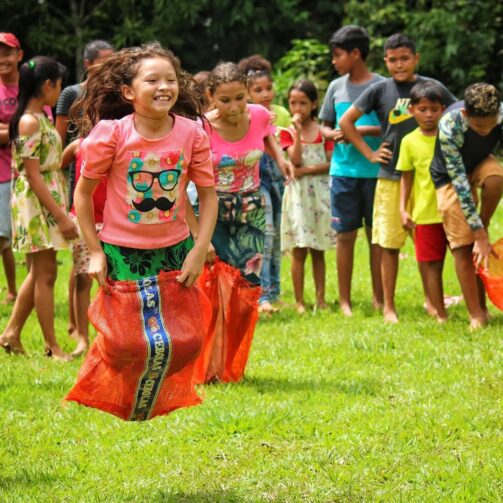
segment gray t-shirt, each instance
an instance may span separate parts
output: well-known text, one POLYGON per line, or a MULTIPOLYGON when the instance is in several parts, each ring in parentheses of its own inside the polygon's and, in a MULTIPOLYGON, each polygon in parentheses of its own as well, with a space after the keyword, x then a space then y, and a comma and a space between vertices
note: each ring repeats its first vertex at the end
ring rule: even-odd
MULTIPOLYGON (((403 137, 418 127, 417 122, 408 110, 410 102, 410 91, 415 84, 435 79, 419 76, 415 81, 401 83, 389 78, 371 86, 354 102, 354 106, 364 113, 376 112, 381 122, 383 134, 382 141, 389 144, 388 148, 392 151, 393 155, 389 163, 380 165, 378 178, 399 180, 401 173, 395 169, 398 161, 400 144, 403 137)), ((457 100, 440 82, 436 81, 444 90, 444 103, 447 107, 457 100)))
MULTIPOLYGON (((56 108, 56 116, 61 115, 68 116, 72 105, 81 93, 82 89, 82 84, 78 83, 67 87, 62 91, 57 103, 56 108)), ((66 146, 77 137, 76 132, 72 130, 71 124, 69 124, 65 141, 66 146)))
MULTIPOLYGON (((371 79, 362 84, 355 84, 350 80, 349 75, 345 75, 331 82, 327 91, 319 116, 321 120, 333 123, 335 127, 339 129, 339 120, 361 94, 372 85, 385 79, 377 74, 372 74, 371 79)), ((331 162, 330 175, 335 176, 363 178, 376 178, 380 166, 369 162, 351 143, 337 143, 334 147, 331 162)), ((357 126, 380 126, 380 120, 374 111, 360 117, 356 123, 357 126)), ((380 144, 380 137, 370 136, 363 138, 372 150, 376 150, 380 144)))

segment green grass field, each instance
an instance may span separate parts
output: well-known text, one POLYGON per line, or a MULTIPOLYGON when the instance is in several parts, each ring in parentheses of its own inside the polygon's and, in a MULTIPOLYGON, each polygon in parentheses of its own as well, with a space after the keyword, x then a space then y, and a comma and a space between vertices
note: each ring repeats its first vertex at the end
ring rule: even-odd
MULTIPOLYGON (((354 318, 344 318, 336 308, 299 317, 291 307, 258 323, 245 379, 239 384, 206 386, 204 404, 144 423, 128 423, 93 409, 60 402, 73 383, 81 361, 60 364, 44 357, 42 337, 34 314, 23 332, 23 342, 30 356, 17 358, 0 352, 0 502, 351 502, 388 501, 392 502, 503 501, 503 446, 502 437, 503 359, 502 342, 503 314, 491 308, 494 317, 489 326, 476 333, 470 333, 464 304, 450 308, 450 321, 443 326, 427 318, 422 309, 422 293, 411 242, 404 251, 409 255, 400 265, 397 301, 401 323, 397 326, 384 325, 380 316, 371 311, 365 242, 358 240, 354 284, 354 318)), ((57 290, 57 327, 59 341, 67 351, 75 345, 66 335, 66 283, 71 259, 69 253, 62 253, 57 290)), ((336 295, 335 254, 328 253, 327 299, 334 305, 336 295)), ((460 294, 450 256, 446 264, 445 285, 448 294, 460 294)), ((293 302, 287 257, 283 266, 284 301, 293 302)), ((503 236, 503 206, 494 219, 492 237, 503 236)), ((3 328, 11 308, 1 306, 3 328)), ((306 283, 312 303, 312 280, 306 283)), ((19 281, 25 269, 19 265, 19 281)))

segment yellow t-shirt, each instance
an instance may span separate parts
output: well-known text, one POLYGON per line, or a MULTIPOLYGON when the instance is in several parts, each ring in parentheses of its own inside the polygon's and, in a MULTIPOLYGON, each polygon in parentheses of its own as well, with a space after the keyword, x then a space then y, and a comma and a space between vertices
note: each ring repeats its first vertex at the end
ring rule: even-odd
POLYGON ((417 224, 426 224, 441 223, 442 219, 438 210, 435 187, 434 187, 429 168, 434 154, 436 136, 425 136, 418 127, 402 139, 400 146, 400 151, 397 166, 397 171, 409 171, 414 170, 414 177, 412 191, 413 203, 412 220, 417 224))

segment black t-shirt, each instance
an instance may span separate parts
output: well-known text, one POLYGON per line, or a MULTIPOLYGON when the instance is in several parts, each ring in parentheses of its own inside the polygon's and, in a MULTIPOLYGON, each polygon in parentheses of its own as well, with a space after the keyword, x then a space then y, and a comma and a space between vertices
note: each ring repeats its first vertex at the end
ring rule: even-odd
MULTIPOLYGON (((488 135, 484 136, 479 135, 469 127, 463 133, 463 142, 457 151, 461 158, 467 175, 470 175, 480 163, 496 150, 503 140, 503 132, 502 125, 498 124, 488 135)), ((439 188, 451 182, 451 179, 447 171, 445 157, 449 155, 448 147, 441 142, 438 134, 435 146, 435 153, 430 167, 430 171, 435 188, 439 188)), ((466 120, 460 115, 460 111, 464 106, 464 101, 459 101, 447 109, 442 118, 442 130, 445 132, 449 127, 453 134, 459 134, 460 128, 464 125, 466 120)))
MULTIPOLYGON (((381 164, 377 178, 382 178, 399 180, 401 173, 395 169, 398 161, 400 144, 403 137, 418 127, 416 120, 409 112, 408 108, 410 103, 410 91, 415 84, 432 80, 426 77, 418 76, 415 81, 402 83, 394 81, 392 78, 388 78, 371 86, 355 100, 354 107, 365 113, 376 112, 381 122, 383 134, 382 141, 389 144, 388 148, 393 152, 392 158, 388 164, 381 164)), ((457 100, 442 84, 436 81, 445 91, 444 102, 448 106, 457 100)))

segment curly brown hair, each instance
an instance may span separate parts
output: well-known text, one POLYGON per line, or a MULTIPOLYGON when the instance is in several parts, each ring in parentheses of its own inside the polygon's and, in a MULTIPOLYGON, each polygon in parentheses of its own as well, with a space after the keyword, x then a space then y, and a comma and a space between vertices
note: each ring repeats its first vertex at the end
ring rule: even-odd
POLYGON ((242 72, 246 75, 248 80, 248 84, 251 85, 256 79, 266 76, 272 83, 272 66, 270 62, 262 56, 258 54, 254 54, 246 58, 241 59, 238 63, 238 66, 242 72))
POLYGON ((243 83, 246 87, 247 83, 247 79, 246 76, 235 63, 229 62, 219 64, 211 71, 207 81, 207 88, 210 94, 213 95, 219 85, 237 81, 243 83))
POLYGON ((137 72, 142 60, 159 57, 168 59, 173 66, 176 74, 179 87, 178 99, 172 109, 174 113, 194 120, 198 119, 204 120, 201 104, 200 93, 194 83, 191 75, 182 69, 179 59, 170 51, 164 48, 157 42, 147 44, 123 49, 115 53, 103 63, 95 66, 90 69, 88 78, 83 87, 81 95, 74 103, 70 111, 70 121, 76 125, 80 136, 86 137, 99 120, 108 119, 120 119, 134 111, 132 104, 124 98, 122 91, 122 85, 130 85, 137 72))

